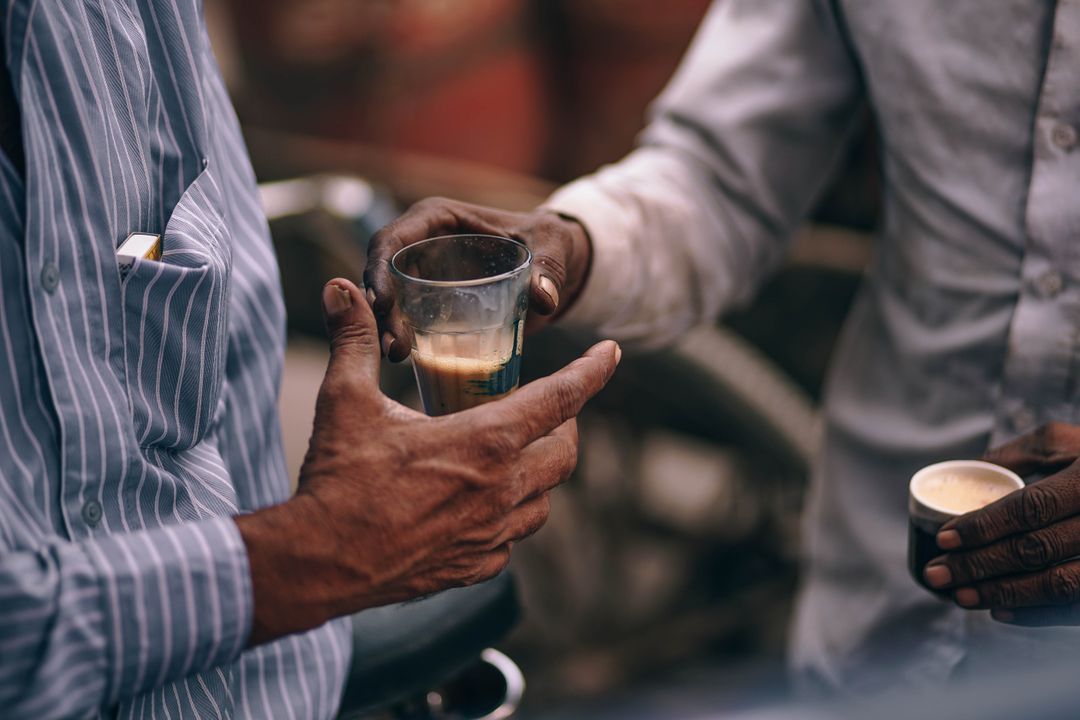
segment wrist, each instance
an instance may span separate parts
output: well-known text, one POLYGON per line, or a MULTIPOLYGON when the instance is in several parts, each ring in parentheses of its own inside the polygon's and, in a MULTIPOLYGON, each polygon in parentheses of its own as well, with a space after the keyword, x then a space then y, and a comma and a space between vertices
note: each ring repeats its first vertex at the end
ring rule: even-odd
POLYGON ((336 543, 327 536, 328 524, 319 517, 320 509, 310 496, 298 495, 284 503, 234 518, 247 550, 254 605, 254 617, 248 645, 253 646, 290 634, 315 628, 334 617, 340 601, 332 550, 336 543))

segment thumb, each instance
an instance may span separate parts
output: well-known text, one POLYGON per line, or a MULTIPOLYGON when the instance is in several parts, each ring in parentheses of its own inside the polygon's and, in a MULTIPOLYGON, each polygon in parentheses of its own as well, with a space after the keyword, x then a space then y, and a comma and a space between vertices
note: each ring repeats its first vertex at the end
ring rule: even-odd
POLYGON ((331 356, 327 374, 343 371, 358 373, 363 380, 370 381, 373 387, 378 388, 380 358, 381 354, 376 322, 370 307, 355 284, 342 278, 335 278, 324 286, 322 297, 326 327, 330 342, 331 356))

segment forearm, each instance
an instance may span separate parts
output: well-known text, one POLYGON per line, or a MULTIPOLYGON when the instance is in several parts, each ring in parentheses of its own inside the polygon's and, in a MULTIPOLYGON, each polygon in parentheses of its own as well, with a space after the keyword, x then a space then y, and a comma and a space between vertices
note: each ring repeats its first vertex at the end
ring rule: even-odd
POLYGON ((618 164, 561 189, 546 205, 581 221, 592 242, 592 269, 576 303, 563 318, 567 324, 592 327, 604 336, 648 346, 664 345, 692 326, 713 319, 719 312, 749 298, 758 281, 782 258, 784 243, 764 236, 761 228, 716 202, 713 185, 704 168, 672 151, 642 147, 618 164))
POLYGON ((171 680, 233 660, 242 650, 252 620, 247 561, 241 540, 230 519, 222 518, 74 543, 57 542, 33 551, 12 551, 0 557, 0 701, 6 717, 41 717, 47 708, 50 713, 81 717, 171 680))

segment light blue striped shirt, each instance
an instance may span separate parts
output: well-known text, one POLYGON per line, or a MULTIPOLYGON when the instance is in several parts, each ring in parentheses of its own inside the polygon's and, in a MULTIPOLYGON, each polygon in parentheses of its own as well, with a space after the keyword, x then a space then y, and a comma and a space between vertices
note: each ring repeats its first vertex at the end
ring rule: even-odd
POLYGON ((0 3, 5 61, 20 112, 26 173, 0 154, 0 705, 4 717, 202 717, 321 718, 334 716, 351 650, 347 619, 244 653, 254 608, 245 548, 230 516, 286 499, 289 492, 275 411, 284 342, 284 315, 278 271, 242 138, 208 42, 198 0, 7 0, 0 3), (160 261, 140 260, 122 278, 114 250, 134 230, 162 234, 165 249, 160 261))

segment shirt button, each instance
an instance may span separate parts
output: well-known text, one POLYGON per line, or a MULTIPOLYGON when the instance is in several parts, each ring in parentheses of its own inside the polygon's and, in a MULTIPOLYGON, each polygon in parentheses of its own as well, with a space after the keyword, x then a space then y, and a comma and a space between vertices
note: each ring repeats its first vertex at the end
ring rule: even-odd
POLYGON ((1037 278, 1036 283, 1037 288, 1041 295, 1045 298, 1051 299, 1055 297, 1062 291, 1064 284, 1061 274, 1055 271, 1048 271, 1037 278))
POLYGON ((209 164, 209 161, 207 157, 202 157, 201 160, 201 164, 203 169, 207 168, 209 164))
POLYGON ((42 286, 46 292, 51 293, 55 290, 59 282, 59 274, 56 265, 51 262, 47 262, 42 268, 40 278, 42 286))
POLYGON ((1063 123, 1059 123, 1052 128, 1051 133, 1051 141, 1059 148, 1066 151, 1070 151, 1076 146, 1078 139, 1078 135, 1076 130, 1073 126, 1063 123))
POLYGON ((101 504, 95 500, 90 500, 82 507, 82 517, 90 528, 96 527, 101 520, 103 513, 101 504))

